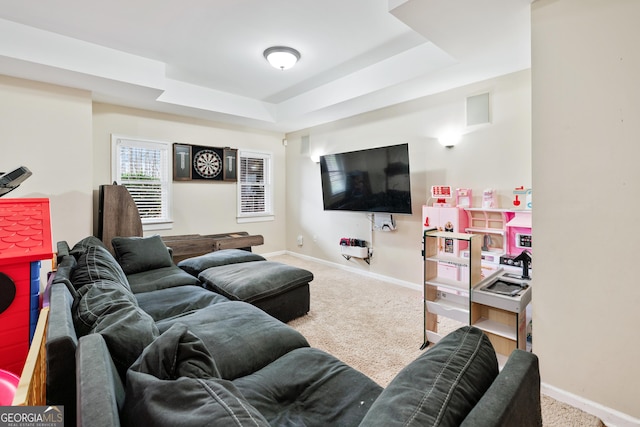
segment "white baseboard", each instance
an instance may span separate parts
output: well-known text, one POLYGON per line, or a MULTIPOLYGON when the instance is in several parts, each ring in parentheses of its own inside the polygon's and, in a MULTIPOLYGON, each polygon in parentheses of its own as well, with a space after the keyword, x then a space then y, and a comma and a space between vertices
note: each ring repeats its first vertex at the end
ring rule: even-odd
POLYGON ((597 417, 608 427, 636 427, 640 426, 640 419, 633 417, 597 403, 550 385, 543 382, 541 385, 541 392, 546 395, 554 399, 572 406, 597 417))
MULTIPOLYGON (((608 427, 640 427, 640 419, 631 416, 620 412, 613 409, 542 382, 541 385, 541 392, 546 395, 552 398, 577 408, 583 411, 599 418, 608 427)), ((340 269, 358 274, 382 281, 420 291, 422 291, 422 286, 416 284, 377 274, 317 258, 290 251, 279 251, 261 255, 267 258, 285 254, 331 266, 335 268, 340 269)))
POLYGON ((418 284, 396 279, 391 277, 373 273, 359 269, 347 266, 333 262, 289 251, 273 253, 267 255, 263 255, 264 257, 285 254, 331 266, 332 267, 358 274, 378 280, 401 286, 422 292, 422 286, 418 284))
POLYGON ((282 255, 289 254, 289 252, 284 250, 280 250, 282 251, 271 252, 269 253, 259 254, 262 256, 266 258, 282 255))

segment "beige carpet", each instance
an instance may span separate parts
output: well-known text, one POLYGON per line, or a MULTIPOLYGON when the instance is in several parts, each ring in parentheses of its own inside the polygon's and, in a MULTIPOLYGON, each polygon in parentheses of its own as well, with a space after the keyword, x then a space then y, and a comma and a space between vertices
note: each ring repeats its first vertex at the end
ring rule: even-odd
MULTIPOLYGON (((288 323, 304 335, 312 346, 324 350, 364 373, 382 386, 386 386, 401 369, 417 357, 421 352, 419 348, 423 340, 421 329, 423 312, 420 292, 312 261, 289 255, 280 255, 270 259, 307 269, 315 274, 311 287, 311 309, 308 315, 288 323)), ((543 395, 542 400, 542 411, 544 426, 603 426, 599 419, 574 408, 543 395)), ((456 327, 443 324, 441 329, 456 327)))

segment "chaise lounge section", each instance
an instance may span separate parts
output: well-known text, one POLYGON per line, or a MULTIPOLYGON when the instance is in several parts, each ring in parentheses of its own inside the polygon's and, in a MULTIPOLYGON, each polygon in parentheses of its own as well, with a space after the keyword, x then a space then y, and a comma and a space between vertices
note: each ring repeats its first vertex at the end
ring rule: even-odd
POLYGON ((205 288, 222 295, 232 300, 248 302, 263 310, 283 322, 287 322, 308 313, 310 305, 309 283, 313 280, 313 274, 306 270, 277 262, 268 261, 259 255, 236 249, 228 249, 214 252, 179 262, 178 266, 187 272, 198 278, 205 288))

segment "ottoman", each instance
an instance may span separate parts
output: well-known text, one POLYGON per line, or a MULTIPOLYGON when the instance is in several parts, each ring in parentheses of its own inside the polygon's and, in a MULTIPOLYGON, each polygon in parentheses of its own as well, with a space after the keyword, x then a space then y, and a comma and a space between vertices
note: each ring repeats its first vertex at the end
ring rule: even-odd
POLYGON ((283 322, 287 322, 308 313, 310 306, 309 283, 313 278, 313 274, 307 270, 272 261, 258 261, 238 263, 209 268, 201 272, 197 277, 206 288, 223 295, 232 300, 244 301, 254 305, 283 322))

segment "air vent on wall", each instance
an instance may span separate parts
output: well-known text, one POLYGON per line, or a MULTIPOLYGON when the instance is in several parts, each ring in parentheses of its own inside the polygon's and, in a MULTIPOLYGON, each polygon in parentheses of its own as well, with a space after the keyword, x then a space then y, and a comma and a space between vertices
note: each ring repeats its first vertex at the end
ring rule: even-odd
POLYGON ((467 122, 467 126, 473 126, 490 123, 490 101, 489 92, 472 96, 466 97, 467 122))

